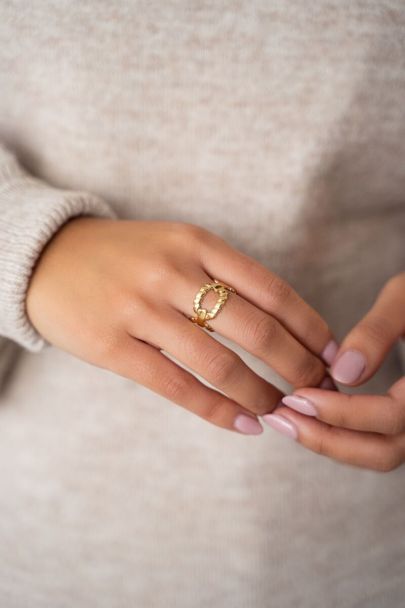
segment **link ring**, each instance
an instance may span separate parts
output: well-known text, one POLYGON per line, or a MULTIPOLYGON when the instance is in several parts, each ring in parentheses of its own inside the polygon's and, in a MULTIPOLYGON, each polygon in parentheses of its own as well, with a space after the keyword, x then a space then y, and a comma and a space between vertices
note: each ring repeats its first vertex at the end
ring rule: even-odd
POLYGON ((193 303, 193 309, 197 316, 188 317, 191 321, 211 331, 215 331, 206 321, 212 319, 220 312, 228 298, 229 293, 236 293, 236 290, 232 287, 224 283, 214 279, 212 283, 207 283, 202 286, 196 294, 193 303), (209 310, 200 306, 203 297, 211 290, 218 294, 218 299, 214 306, 209 310))

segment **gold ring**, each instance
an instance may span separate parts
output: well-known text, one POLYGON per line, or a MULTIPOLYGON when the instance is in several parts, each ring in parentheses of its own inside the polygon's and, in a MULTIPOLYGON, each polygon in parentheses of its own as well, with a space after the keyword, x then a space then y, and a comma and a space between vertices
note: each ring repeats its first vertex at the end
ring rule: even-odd
POLYGON ((193 303, 193 309, 197 316, 189 317, 191 321, 211 331, 215 331, 206 321, 214 318, 223 307, 227 299, 230 292, 236 293, 236 290, 232 287, 221 282, 216 279, 215 278, 213 283, 207 283, 202 286, 196 294, 193 303), (216 304, 209 310, 201 307, 200 304, 202 299, 211 289, 218 294, 218 298, 216 304))

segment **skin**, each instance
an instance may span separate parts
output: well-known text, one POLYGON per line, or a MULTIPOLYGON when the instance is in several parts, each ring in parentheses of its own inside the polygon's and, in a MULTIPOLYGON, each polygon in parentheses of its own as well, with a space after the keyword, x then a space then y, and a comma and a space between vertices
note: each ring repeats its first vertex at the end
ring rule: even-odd
MULTIPOLYGON (((314 388, 301 388, 291 393, 312 402, 316 410, 315 414, 305 414, 285 405, 279 406, 273 416, 287 422, 282 425, 291 424, 290 437, 295 432, 297 441, 310 450, 344 463, 381 472, 389 472, 405 462, 405 375, 390 387, 385 395, 346 394, 314 388)), ((346 386, 359 386, 368 380, 381 366, 386 356, 397 340, 405 338, 405 271, 389 279, 381 290, 370 310, 348 334, 341 344, 330 371, 332 377, 336 375, 339 358, 348 350, 362 353, 366 364, 359 378, 346 386)), ((275 423, 271 415, 263 419, 270 423, 275 423)))
MULTIPOLYGON (((116 220, 81 216, 68 221, 48 243, 34 268, 27 291, 26 306, 31 323, 48 342, 94 365, 108 369, 141 384, 217 426, 235 431, 234 423, 240 413, 257 422, 257 416, 272 412, 283 395, 278 389, 251 370, 236 353, 216 340, 211 333, 191 322, 193 299, 199 287, 215 278, 235 288, 237 293, 231 293, 224 307, 210 323, 215 331, 239 345, 268 364, 294 387, 318 386, 325 377, 326 368, 320 354, 334 337, 326 322, 283 280, 255 260, 233 248, 217 235, 192 224, 177 222, 116 220), (197 373, 212 386, 200 382, 192 372, 197 373)), ((211 291, 204 299, 202 306, 211 309, 217 298, 211 291)))

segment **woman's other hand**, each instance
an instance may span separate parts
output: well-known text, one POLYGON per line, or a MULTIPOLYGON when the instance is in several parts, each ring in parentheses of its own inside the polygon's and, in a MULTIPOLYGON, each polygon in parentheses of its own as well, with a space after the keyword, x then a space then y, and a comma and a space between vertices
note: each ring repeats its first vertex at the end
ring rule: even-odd
MULTIPOLYGON (((389 471, 396 468, 405 461, 405 375, 390 387, 386 395, 346 394, 313 388, 301 388, 283 399, 285 406, 276 409, 278 413, 263 417, 271 426, 285 432, 311 450, 346 463, 380 471, 389 471)), ((405 271, 391 278, 384 286, 371 309, 350 332, 343 341, 338 351, 330 372, 336 381, 351 386, 356 386, 365 382, 378 370, 387 354, 398 339, 405 337, 405 271)))

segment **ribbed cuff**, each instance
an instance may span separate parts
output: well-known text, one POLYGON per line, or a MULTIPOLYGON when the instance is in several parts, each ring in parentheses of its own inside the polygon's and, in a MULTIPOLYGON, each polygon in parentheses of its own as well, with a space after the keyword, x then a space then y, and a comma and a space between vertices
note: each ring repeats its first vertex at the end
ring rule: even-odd
POLYGON ((110 205, 98 196, 82 191, 65 190, 54 187, 39 179, 33 177, 26 172, 11 155, 4 158, 0 168, 0 335, 10 339, 32 352, 38 352, 49 344, 36 330, 30 322, 26 312, 25 300, 30 277, 36 262, 46 244, 65 222, 76 216, 87 215, 116 219, 117 215, 110 205))

